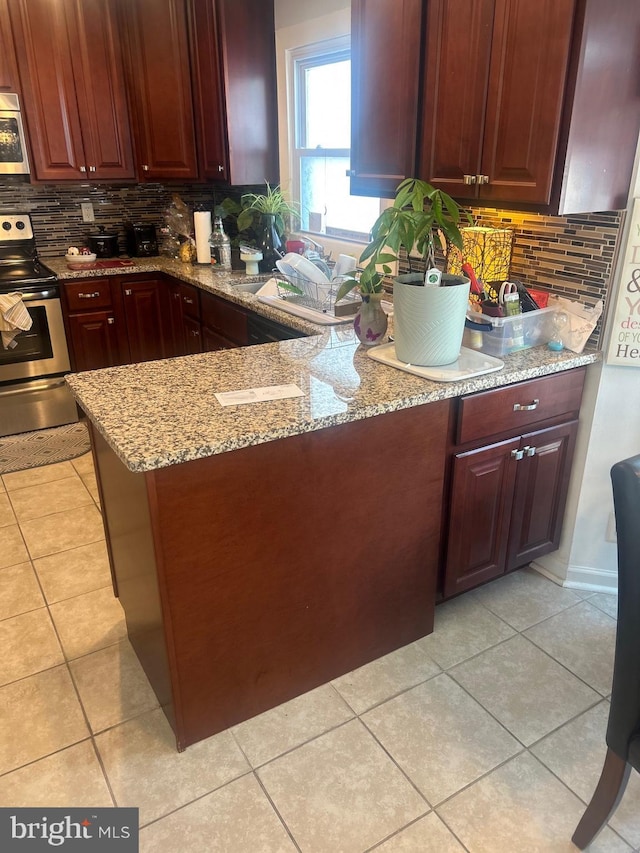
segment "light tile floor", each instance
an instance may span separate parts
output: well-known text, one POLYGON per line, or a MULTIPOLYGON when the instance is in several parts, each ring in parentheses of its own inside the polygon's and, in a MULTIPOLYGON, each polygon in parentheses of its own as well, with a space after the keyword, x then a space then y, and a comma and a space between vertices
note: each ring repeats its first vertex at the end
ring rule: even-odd
MULTIPOLYGON (((0 806, 138 806, 141 820, 140 850, 144 853, 270 853, 275 850, 308 853, 455 853, 549 853, 574 850, 569 839, 596 783, 602 765, 614 645, 615 597, 563 590, 531 570, 520 571, 437 608, 434 634, 178 754, 169 726, 127 640, 122 610, 112 595, 94 472, 89 457, 0 477, 0 806)), ((640 850, 640 778, 634 773, 621 806, 591 849, 598 852, 640 850)))

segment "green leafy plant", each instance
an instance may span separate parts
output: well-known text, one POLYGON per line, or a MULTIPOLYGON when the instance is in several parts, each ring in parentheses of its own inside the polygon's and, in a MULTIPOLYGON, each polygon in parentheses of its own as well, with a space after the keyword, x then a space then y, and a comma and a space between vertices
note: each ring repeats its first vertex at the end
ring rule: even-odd
MULTIPOLYGON (((472 223, 472 219, 449 195, 425 182, 414 178, 406 178, 397 188, 393 206, 384 210, 374 224, 371 234, 372 238, 360 257, 361 270, 346 276, 337 293, 336 302, 345 297, 351 290, 358 288, 363 295, 383 292, 383 279, 392 272, 391 264, 398 261, 401 247, 405 249, 408 255, 416 252, 426 263, 428 268, 435 266, 435 249, 442 241, 446 247, 453 245, 462 250, 462 237, 458 225, 463 217, 472 223)), ((448 247, 445 251, 445 258, 448 253, 448 247)))
POLYGON ((241 210, 237 218, 238 231, 242 232, 253 227, 263 214, 274 214, 276 227, 281 238, 285 231, 287 218, 296 217, 300 214, 298 205, 288 200, 279 186, 271 187, 267 181, 265 194, 247 193, 241 197, 241 210))

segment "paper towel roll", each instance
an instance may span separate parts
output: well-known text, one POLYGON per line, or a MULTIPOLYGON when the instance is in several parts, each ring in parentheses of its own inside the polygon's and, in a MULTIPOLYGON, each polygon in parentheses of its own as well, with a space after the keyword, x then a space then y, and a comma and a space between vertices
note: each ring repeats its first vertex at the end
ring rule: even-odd
POLYGON ((194 225, 196 246, 197 262, 203 264, 209 264, 211 261, 211 256, 209 243, 209 239, 212 232, 211 219, 211 213, 208 211, 196 211, 194 214, 194 225))

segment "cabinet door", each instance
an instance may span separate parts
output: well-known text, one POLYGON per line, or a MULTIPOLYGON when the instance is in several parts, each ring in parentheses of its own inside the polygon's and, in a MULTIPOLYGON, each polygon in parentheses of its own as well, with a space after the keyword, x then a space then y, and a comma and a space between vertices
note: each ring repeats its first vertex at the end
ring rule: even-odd
POLYGON ((91 178, 103 180, 134 179, 135 173, 124 78, 124 68, 113 0, 67 0, 68 21, 71 38, 74 71, 87 168, 91 178))
POLYGON ((351 192, 355 194, 393 196, 397 185, 406 177, 412 176, 415 170, 418 103, 422 34, 422 0, 353 0, 351 7, 352 33, 352 87, 351 192))
POLYGON ((186 0, 126 0, 122 5, 129 38, 129 86, 132 97, 140 179, 160 182, 165 179, 197 179, 197 166, 188 38, 186 0))
POLYGON ((511 454, 520 446, 517 438, 456 455, 453 461, 453 476, 444 593, 447 597, 471 588, 504 572, 506 564, 509 520, 515 484, 516 461, 511 454))
POLYGON ((65 11, 65 0, 14 0, 10 6, 32 154, 34 175, 38 180, 57 181, 86 179, 86 164, 74 81, 70 40, 65 11))
POLYGON ((0 92, 20 93, 20 88, 18 82, 18 74, 10 23, 8 5, 7 0, 0 0, 0 92))
POLYGON ((167 284, 169 303, 169 312, 171 332, 171 354, 177 356, 185 355, 187 353, 185 337, 185 329, 183 321, 182 298, 180 286, 180 282, 176 280, 169 280, 167 284))
POLYGON ((68 315, 68 326, 71 338, 72 366, 73 370, 80 371, 115 366, 123 363, 128 359, 122 357, 119 344, 116 320, 113 311, 109 310, 95 311, 68 315))
POLYGON ((488 182, 479 186, 479 199, 547 204, 550 200, 571 42, 575 0, 496 0, 481 172, 488 182))
POLYGON ((169 330, 165 328, 166 318, 169 312, 168 293, 164 281, 152 279, 140 281, 122 281, 122 301, 129 344, 130 358, 133 363, 157 359, 171 355, 169 330))
POLYGON ((516 465, 516 482, 508 549, 507 570, 528 564, 531 560, 558 548, 577 431, 578 421, 574 420, 559 426, 522 435, 520 445, 524 452, 523 458, 516 465))
POLYGON ((202 338, 200 321, 185 314, 183 317, 183 324, 186 354, 193 354, 202 352, 202 338))
POLYGON ((481 172, 483 128, 488 85, 495 0, 429 0, 427 15, 427 36, 424 84, 424 110, 421 130, 420 175, 437 187, 458 198, 474 198, 477 194, 477 175, 481 172))
POLYGON ((226 349, 236 348, 238 344, 222 335, 216 331, 204 325, 201 330, 202 340, 202 352, 208 352, 226 349))

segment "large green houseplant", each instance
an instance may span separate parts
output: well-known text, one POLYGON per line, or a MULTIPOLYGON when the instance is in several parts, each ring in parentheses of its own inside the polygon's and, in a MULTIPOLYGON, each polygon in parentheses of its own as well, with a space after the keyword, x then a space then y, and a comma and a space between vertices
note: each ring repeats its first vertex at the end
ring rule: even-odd
MULTIPOLYGON (((462 251, 462 237, 458 226, 463 218, 471 219, 450 196, 421 180, 410 178, 399 184, 393 205, 381 214, 372 228, 372 239, 360 257, 361 270, 345 279, 337 293, 337 301, 357 287, 363 299, 362 313, 367 308, 368 329, 362 331, 362 317, 356 317, 354 324, 359 339, 364 343, 377 343, 382 337, 370 310, 371 303, 379 300, 384 278, 392 273, 391 265, 399 260, 401 248, 405 250, 411 265, 411 256, 419 255, 428 271, 436 266, 436 247, 441 244, 446 258, 451 244, 462 251)), ((425 286, 425 270, 396 277, 393 286, 395 355, 401 362, 423 366, 439 366, 455 361, 459 356, 469 295, 469 280, 461 276, 442 274, 439 286, 425 286)))
POLYGON ((371 232, 372 239, 360 256, 360 270, 346 277, 337 293, 337 302, 357 287, 361 294, 382 293, 384 278, 392 274, 392 265, 398 261, 401 249, 405 250, 408 257, 418 255, 426 264, 427 268, 435 266, 436 247, 444 242, 446 246, 453 245, 462 251, 462 237, 458 226, 463 218, 471 219, 448 194, 417 178, 408 178, 398 185, 393 205, 383 211, 376 221, 371 232))

